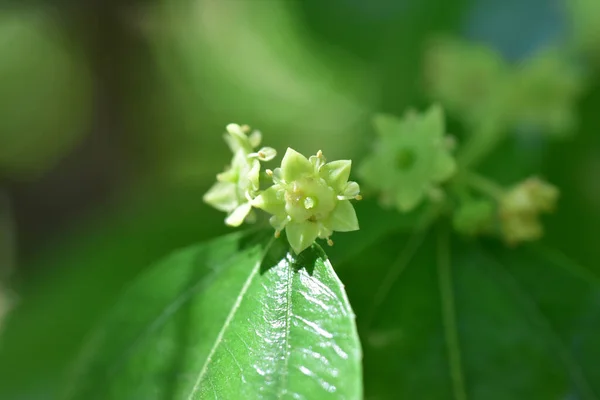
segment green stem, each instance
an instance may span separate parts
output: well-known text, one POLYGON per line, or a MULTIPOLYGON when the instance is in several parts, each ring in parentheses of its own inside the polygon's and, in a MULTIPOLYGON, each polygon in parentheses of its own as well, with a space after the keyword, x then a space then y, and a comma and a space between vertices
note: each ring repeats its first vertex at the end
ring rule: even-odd
POLYGON ((486 195, 487 195, 496 200, 500 200, 504 195, 505 191, 503 187, 495 182, 486 177, 473 172, 464 172, 465 181, 469 186, 486 195))
POLYGON ((483 124, 480 128, 475 130, 461 148, 460 152, 457 157, 459 163, 463 168, 476 166, 479 163, 494 150, 500 141, 504 138, 502 125, 492 119, 491 121, 483 124))
POLYGON ((438 273, 442 312, 444 332, 448 354, 448 360, 454 395, 455 400, 467 400, 464 377, 461 362, 461 356, 456 319, 456 313, 453 288, 450 255, 450 247, 448 230, 441 228, 438 235, 438 273))

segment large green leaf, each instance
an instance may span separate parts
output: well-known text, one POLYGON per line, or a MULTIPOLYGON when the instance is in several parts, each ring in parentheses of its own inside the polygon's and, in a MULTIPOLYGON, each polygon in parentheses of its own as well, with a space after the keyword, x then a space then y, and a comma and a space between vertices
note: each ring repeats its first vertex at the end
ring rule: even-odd
POLYGON ((508 249, 500 244, 453 241, 444 233, 435 231, 425 235, 418 232, 411 237, 391 236, 341 268, 341 277, 348 285, 350 298, 355 306, 365 355, 364 364, 366 397, 374 399, 416 398, 439 399, 597 399, 600 393, 600 281, 589 272, 561 256, 538 247, 508 249))
POLYGON ((236 234, 177 252, 142 275, 117 302, 113 311, 92 334, 67 382, 66 399, 226 399, 259 398, 356 399, 362 398, 361 351, 352 312, 341 284, 322 250, 317 245, 298 256, 290 254, 284 239, 267 242, 254 232, 250 235, 236 234))

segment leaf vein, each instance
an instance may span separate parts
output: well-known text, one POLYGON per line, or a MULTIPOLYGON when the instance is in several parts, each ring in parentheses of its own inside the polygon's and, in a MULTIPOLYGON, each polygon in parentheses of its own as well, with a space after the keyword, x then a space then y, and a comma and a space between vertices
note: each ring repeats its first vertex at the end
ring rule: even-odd
POLYGON ((292 284, 293 276, 292 265, 286 264, 287 271, 286 294, 286 308, 284 342, 284 361, 282 381, 278 398, 282 398, 286 394, 288 377, 289 361, 291 353, 290 350, 290 343, 289 339, 291 332, 292 303, 292 284))
POLYGON ((265 256, 272 242, 272 240, 266 247, 262 257, 257 262, 251 271, 233 305, 211 349, 187 400, 191 400, 198 390, 201 382, 208 370, 210 364, 217 349, 221 343, 226 332, 234 318, 236 313, 240 307, 243 299, 254 279, 260 270, 260 267, 265 256))
POLYGON ((513 293, 524 306, 524 310, 529 313, 530 317, 545 331, 548 338, 554 346, 572 378, 574 383, 578 388, 581 394, 585 399, 592 400, 599 400, 584 374, 582 367, 578 364, 572 353, 564 343, 546 315, 542 311, 537 303, 526 290, 522 288, 518 281, 514 276, 501 262, 485 253, 485 255, 491 265, 495 265, 497 271, 502 275, 507 286, 511 288, 513 293))

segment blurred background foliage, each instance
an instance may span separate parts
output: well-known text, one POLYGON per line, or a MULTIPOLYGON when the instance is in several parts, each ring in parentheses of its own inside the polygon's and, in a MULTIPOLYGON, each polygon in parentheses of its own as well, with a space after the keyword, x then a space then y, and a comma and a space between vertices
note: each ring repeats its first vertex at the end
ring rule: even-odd
MULTIPOLYGON (((282 151, 287 145, 311 155, 320 148, 328 157, 360 160, 373 135, 370 119, 376 111, 401 115, 410 105, 421 108, 428 104, 423 81, 425 48, 441 33, 488 45, 515 63, 544 46, 559 43, 578 50, 580 64, 590 78, 576 109, 580 123, 572 138, 554 142, 537 135, 511 135, 480 167, 505 185, 537 172, 562 190, 558 211, 547 219, 543 246, 555 249, 600 275, 600 77, 600 9, 596 0, 453 0, 297 1, 275 0, 168 0, 145 2, 93 1, 75 6, 66 1, 27 2, 0 8, 0 278, 5 293, 0 300, 0 313, 9 300, 18 306, 4 325, 0 380, 1 398, 47 398, 89 329, 127 283, 151 263, 178 248, 228 232, 221 214, 200 202, 202 196, 230 156, 221 135, 228 122, 246 123, 261 130, 268 144, 282 151)), ((329 254, 348 289, 351 302, 360 316, 385 266, 389 265, 414 218, 383 211, 368 202, 356 208, 365 232, 342 236, 329 254)), ((413 261, 418 291, 405 284, 387 301, 395 312, 388 319, 406 316, 436 337, 437 305, 437 284, 432 276, 426 247, 413 261)), ((443 398, 444 349, 437 338, 431 342, 404 342, 418 368, 403 373, 407 395, 419 388, 431 391, 420 398, 443 398), (439 389, 428 385, 439 380, 439 389)), ((544 380, 550 387, 557 372, 540 368, 548 362, 535 344, 536 332, 526 330, 528 317, 518 314, 519 304, 508 303, 492 323, 512 326, 514 335, 522 335, 535 376, 524 376, 515 398, 550 398, 534 387, 544 380)), ((455 288, 460 308, 482 307, 496 298, 485 290, 489 276, 478 279, 461 272, 455 288), (470 294, 483 302, 470 305, 470 294)), ((510 379, 510 368, 521 360, 513 347, 503 369, 482 370, 481 359, 466 359, 466 371, 480 374, 474 398, 509 398, 486 393, 486 381, 510 379)), ((473 353, 504 349, 482 320, 460 320, 473 353)), ((375 352, 365 357, 366 390, 376 398, 391 398, 383 376, 368 376, 382 362, 375 352)), ((531 267, 540 274, 548 273, 542 264, 506 261, 516 270, 531 267)), ((565 291, 566 299, 581 288, 556 284, 546 290, 565 291)), ((467 262, 472 270, 487 265, 476 252, 467 262)), ((450 115, 449 132, 460 134, 461 124, 450 115)), ((390 338, 378 335, 361 339, 380 345, 390 338)), ((519 257, 506 250, 495 248, 506 258, 519 257)))

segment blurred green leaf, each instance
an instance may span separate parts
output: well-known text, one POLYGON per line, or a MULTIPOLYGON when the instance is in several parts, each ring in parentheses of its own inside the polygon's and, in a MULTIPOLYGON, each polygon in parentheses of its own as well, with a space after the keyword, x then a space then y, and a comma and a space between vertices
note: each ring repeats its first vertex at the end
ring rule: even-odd
POLYGON ((539 247, 527 247, 511 250, 497 244, 440 240, 436 231, 423 240, 404 235, 391 236, 339 268, 355 310, 363 343, 366 398, 492 399, 570 398, 595 399, 600 390, 600 371, 597 366, 600 355, 600 280, 562 256, 539 247), (387 296, 379 295, 388 287, 387 296))
POLYGON ((234 234, 180 251, 161 262, 138 279, 119 300, 113 312, 93 333, 68 383, 68 399, 161 399, 246 398, 250 392, 257 396, 326 399, 358 399, 362 397, 360 357, 361 352, 352 312, 341 284, 322 250, 316 245, 296 257, 289 250, 284 238, 277 241, 255 240, 262 235, 234 234))
POLYGON ((549 180, 559 188, 561 192, 556 214, 547 221, 547 237, 544 241, 551 246, 563 249, 571 258, 594 269, 600 275, 600 247, 597 242, 600 235, 600 168, 600 115, 600 75, 596 75, 588 88, 588 92, 582 100, 579 111, 580 127, 573 140, 550 144, 543 160, 543 172, 549 180))
POLYGON ((84 336, 114 302, 116 297, 125 286, 150 264, 176 250, 230 231, 223 225, 223 214, 201 203, 205 187, 182 190, 154 185, 130 198, 122 199, 116 210, 113 205, 99 209, 63 233, 47 240, 44 249, 39 249, 34 258, 23 259, 14 277, 14 290, 18 295, 15 311, 9 315, 0 342, 0 376, 5 377, 0 385, 0 398, 16 398, 14 392, 37 390, 44 394, 42 398, 47 399, 55 388, 57 380, 82 343, 84 336), (37 354, 34 359, 29 354, 37 354))
POLYGON ((13 218, 8 195, 1 190, 0 191, 0 283, 6 280, 11 273, 14 267, 16 254, 15 255, 16 245, 13 218))
POLYGON ((75 47, 58 25, 59 21, 52 15, 37 8, 29 8, 5 10, 0 14, 0 173, 21 178, 40 173, 50 167, 62 156, 71 149, 86 131, 91 105, 91 77, 75 47))

